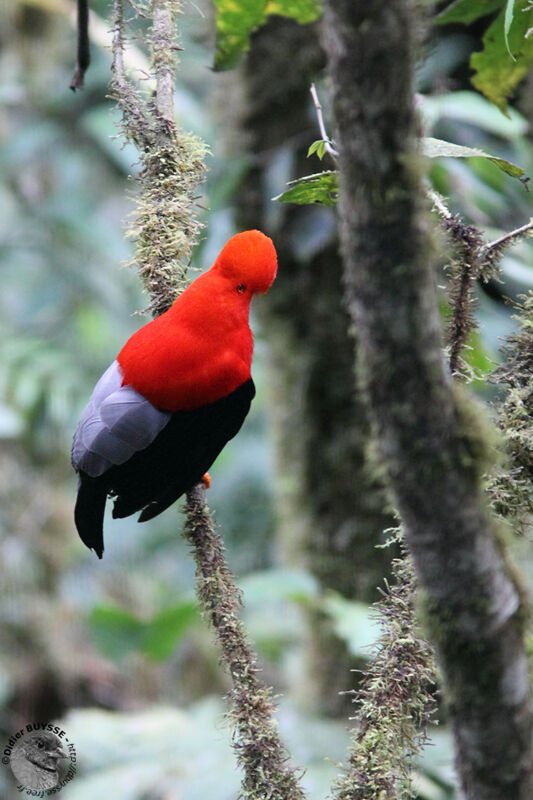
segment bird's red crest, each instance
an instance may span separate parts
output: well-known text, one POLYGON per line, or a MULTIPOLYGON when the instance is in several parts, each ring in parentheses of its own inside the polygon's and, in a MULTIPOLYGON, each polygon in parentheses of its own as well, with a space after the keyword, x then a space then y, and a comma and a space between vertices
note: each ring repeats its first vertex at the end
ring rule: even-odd
POLYGON ((225 276, 235 278, 237 282, 245 284, 253 294, 267 292, 274 280, 277 272, 277 257, 275 248, 271 239, 258 230, 250 230, 235 235, 229 240, 220 253, 214 265, 215 269, 225 276))

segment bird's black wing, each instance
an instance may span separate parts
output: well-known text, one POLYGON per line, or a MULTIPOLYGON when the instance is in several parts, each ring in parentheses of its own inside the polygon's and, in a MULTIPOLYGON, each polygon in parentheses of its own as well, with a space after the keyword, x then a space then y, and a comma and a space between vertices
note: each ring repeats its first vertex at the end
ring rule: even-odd
POLYGON ((194 410, 171 413, 167 422, 147 446, 134 452, 124 463, 113 464, 100 475, 92 476, 80 469, 80 485, 75 515, 77 528, 83 541, 101 557, 103 550, 103 515, 107 493, 115 496, 113 517, 125 517, 142 510, 139 521, 151 519, 163 511, 202 478, 225 445, 240 430, 256 391, 251 377, 233 392, 217 401, 194 410))

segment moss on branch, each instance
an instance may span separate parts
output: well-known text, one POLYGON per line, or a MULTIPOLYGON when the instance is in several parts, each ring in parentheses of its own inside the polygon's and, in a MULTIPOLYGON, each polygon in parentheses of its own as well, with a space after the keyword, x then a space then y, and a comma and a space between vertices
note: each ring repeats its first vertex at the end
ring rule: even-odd
POLYGON ((271 689, 264 686, 258 677, 259 667, 239 617, 240 594, 225 560, 223 543, 217 534, 210 514, 205 502, 205 490, 200 483, 188 493, 186 509, 187 520, 184 531, 185 538, 191 543, 197 566, 197 587, 199 600, 214 629, 222 651, 222 660, 231 677, 233 686, 228 695, 230 715, 235 732, 234 748, 243 771, 242 797, 253 800, 304 800, 295 770, 288 763, 288 754, 281 742, 274 716, 274 703, 271 689))
MULTIPOLYGON (((432 650, 416 630, 414 622, 414 608, 416 581, 411 559, 403 547, 402 558, 393 560, 391 584, 387 583, 382 599, 375 607, 381 630, 376 652, 371 659, 360 689, 355 694, 354 700, 358 705, 358 727, 354 730, 352 750, 349 761, 333 792, 335 800, 394 800, 415 797, 411 776, 412 761, 425 742, 427 725, 436 707, 435 694, 435 668, 432 650)), ((398 542, 402 542, 401 532, 397 531, 398 542)))
POLYGON ((151 299, 147 310, 156 315, 163 313, 188 283, 187 275, 192 251, 198 240, 202 225, 198 218, 197 192, 205 176, 205 158, 208 147, 194 135, 178 130, 173 120, 174 74, 176 58, 175 18, 181 7, 177 0, 152 0, 146 11, 153 16, 153 26, 150 36, 152 69, 156 82, 156 98, 146 98, 131 84, 124 72, 123 57, 125 35, 122 0, 113 0, 113 78, 109 92, 122 112, 121 131, 125 139, 136 145, 142 166, 138 178, 139 191, 135 198, 137 210, 127 234, 137 242, 133 263, 137 268, 143 284, 151 299))

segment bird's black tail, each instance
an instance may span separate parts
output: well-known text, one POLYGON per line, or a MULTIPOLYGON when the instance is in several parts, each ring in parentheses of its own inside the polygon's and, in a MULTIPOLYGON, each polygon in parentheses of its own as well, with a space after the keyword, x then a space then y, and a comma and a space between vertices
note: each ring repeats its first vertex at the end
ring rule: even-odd
POLYGON ((97 479, 92 478, 80 472, 77 500, 74 515, 76 527, 81 539, 87 547, 94 550, 101 560, 104 551, 103 532, 103 520, 107 495, 107 491, 97 479))

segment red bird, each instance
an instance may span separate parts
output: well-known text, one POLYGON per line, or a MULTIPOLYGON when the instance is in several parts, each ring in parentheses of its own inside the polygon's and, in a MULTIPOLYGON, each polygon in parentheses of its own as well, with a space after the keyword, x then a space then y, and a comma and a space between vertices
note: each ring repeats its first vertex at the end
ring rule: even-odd
POLYGON ((177 299, 169 310, 144 326, 131 337, 96 385, 76 430, 72 450, 72 465, 79 474, 78 495, 75 510, 75 523, 82 541, 101 558, 103 551, 103 519, 107 495, 114 496, 113 518, 122 518, 141 510, 139 521, 151 519, 161 513, 201 479, 225 445, 241 428, 256 391, 250 373, 254 341, 248 322, 250 302, 254 294, 267 292, 276 276, 277 258, 272 239, 253 229, 236 235, 227 242, 210 270, 198 277, 177 299))

